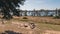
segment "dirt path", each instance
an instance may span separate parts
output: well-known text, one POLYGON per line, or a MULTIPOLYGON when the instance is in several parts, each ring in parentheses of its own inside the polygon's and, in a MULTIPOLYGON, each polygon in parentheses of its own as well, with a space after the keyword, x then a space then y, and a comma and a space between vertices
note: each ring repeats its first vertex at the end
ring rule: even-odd
POLYGON ((8 30, 15 31, 16 32, 20 32, 24 34, 37 34, 36 31, 37 33, 37 28, 31 29, 31 28, 29 24, 29 23, 22 22, 20 23, 16 22, 15 24, 14 22, 11 24, 0 24, 0 32, 2 32, 8 30))
POLYGON ((17 23, 13 22, 11 23, 13 24, 0 24, 0 32, 2 32, 6 30, 11 30, 17 32, 23 33, 24 34, 60 34, 60 31, 47 30, 43 30, 42 33, 40 33, 40 29, 37 28, 37 24, 36 27, 33 29, 31 29, 29 23, 27 22, 20 22, 22 23, 15 22, 17 23), (25 25, 26 25, 26 26, 25 27, 25 25))

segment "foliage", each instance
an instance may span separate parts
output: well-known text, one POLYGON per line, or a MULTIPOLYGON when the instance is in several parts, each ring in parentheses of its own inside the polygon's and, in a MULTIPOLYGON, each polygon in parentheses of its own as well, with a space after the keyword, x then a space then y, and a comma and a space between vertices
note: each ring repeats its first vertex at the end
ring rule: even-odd
MULTIPOLYGON (((7 19, 12 17, 13 16, 9 13, 12 12, 14 12, 12 13, 16 15, 17 14, 19 13, 16 8, 16 7, 20 7, 20 5, 23 5, 25 1, 26 0, 0 0, 0 8, 3 15, 4 15, 3 18, 7 18, 7 19)), ((17 16, 18 16, 19 15, 17 15, 17 16)))
POLYGON ((55 16, 52 18, 56 19, 60 19, 60 16, 55 16))

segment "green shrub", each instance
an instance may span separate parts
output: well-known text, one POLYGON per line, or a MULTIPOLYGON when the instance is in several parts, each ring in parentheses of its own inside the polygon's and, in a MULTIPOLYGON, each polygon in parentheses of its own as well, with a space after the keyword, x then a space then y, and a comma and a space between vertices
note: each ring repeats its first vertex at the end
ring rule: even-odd
POLYGON ((60 19, 60 16, 55 16, 52 18, 56 19, 60 19))

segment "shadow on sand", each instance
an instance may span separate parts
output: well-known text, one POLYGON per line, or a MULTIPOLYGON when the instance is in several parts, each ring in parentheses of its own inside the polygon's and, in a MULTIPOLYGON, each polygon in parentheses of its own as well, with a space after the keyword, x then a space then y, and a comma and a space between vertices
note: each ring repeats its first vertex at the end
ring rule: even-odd
POLYGON ((7 31, 0 33, 1 34, 23 34, 21 33, 20 33, 8 30, 9 31, 7 31))

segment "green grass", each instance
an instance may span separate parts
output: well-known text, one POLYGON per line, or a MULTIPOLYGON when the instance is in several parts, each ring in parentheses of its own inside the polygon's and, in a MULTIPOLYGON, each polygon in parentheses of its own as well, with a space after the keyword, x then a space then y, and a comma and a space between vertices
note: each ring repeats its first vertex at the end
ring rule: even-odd
POLYGON ((44 29, 53 30, 60 31, 60 25, 55 25, 49 24, 37 23, 38 24, 38 28, 44 30, 44 29))

